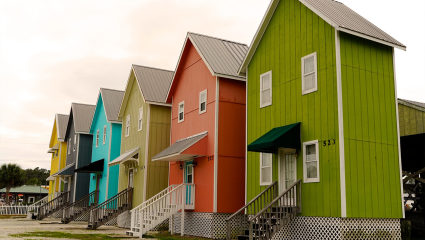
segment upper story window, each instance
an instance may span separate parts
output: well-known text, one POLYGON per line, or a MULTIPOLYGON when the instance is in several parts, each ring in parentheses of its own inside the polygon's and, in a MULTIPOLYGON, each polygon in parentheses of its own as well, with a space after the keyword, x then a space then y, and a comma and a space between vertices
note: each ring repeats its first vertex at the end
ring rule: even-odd
POLYGON ((206 89, 202 91, 201 91, 199 95, 199 113, 201 114, 206 112, 207 98, 207 90, 206 89))
POLYGON ((318 141, 316 140, 312 141, 303 143, 303 166, 304 182, 318 182, 320 181, 319 162, 319 150, 318 141))
POLYGON ((71 143, 71 138, 69 138, 67 144, 67 151, 69 155, 71 152, 71 147, 72 141, 71 143))
POLYGON ((96 139, 95 144, 96 142, 96 147, 100 146, 99 145, 99 130, 97 130, 96 133, 96 139))
POLYGON ((104 125, 103 130, 103 144, 107 143, 106 142, 107 132, 107 127, 108 126, 104 125))
POLYGON ((130 115, 127 115, 126 118, 125 133, 126 138, 128 135, 129 137, 130 129, 130 115))
POLYGON ((302 57, 301 61, 302 67, 301 66, 302 72, 302 95, 307 94, 312 92, 317 91, 317 60, 316 53, 312 53, 312 54, 302 57))
POLYGON ((182 122, 183 120, 184 122, 184 101, 183 101, 179 103, 178 108, 178 123, 182 122))
POLYGON ((274 156, 270 153, 260 153, 260 185, 270 185, 272 182, 272 156, 274 156))
POLYGON ((272 105, 272 70, 261 75, 260 76, 260 108, 261 108, 272 105))
POLYGON ((77 134, 74 134, 74 138, 73 151, 76 151, 77 139, 77 134))
POLYGON ((138 125, 138 129, 139 131, 142 130, 143 116, 143 106, 139 108, 139 112, 138 125))

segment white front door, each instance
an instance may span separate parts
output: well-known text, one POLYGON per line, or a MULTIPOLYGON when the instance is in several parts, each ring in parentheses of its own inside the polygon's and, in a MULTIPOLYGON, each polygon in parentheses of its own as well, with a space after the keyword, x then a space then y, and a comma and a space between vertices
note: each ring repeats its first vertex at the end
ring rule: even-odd
POLYGON ((283 150, 284 149, 279 149, 279 194, 283 193, 284 191, 288 189, 288 187, 295 183, 297 179, 296 172, 296 154, 294 153, 289 153, 283 150))

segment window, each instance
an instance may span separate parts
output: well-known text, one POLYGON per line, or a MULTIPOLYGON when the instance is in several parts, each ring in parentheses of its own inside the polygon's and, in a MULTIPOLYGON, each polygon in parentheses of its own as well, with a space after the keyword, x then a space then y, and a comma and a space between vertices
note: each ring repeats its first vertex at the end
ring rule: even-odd
POLYGON ((261 75, 260 76, 260 108, 261 108, 272 105, 272 70, 261 75))
POLYGON ((74 134, 74 138, 73 151, 77 150, 76 149, 77 139, 77 134, 74 134))
POLYGON ((139 131, 142 130, 143 116, 143 107, 141 107, 140 109, 139 107, 139 112, 138 125, 138 129, 139 131))
POLYGON ((97 130, 96 133, 96 141, 95 144, 96 142, 96 147, 98 147, 99 143, 99 130, 97 130))
POLYGON ((317 91, 317 62, 316 53, 312 53, 312 54, 306 56, 301 59, 302 68, 302 95, 307 94, 312 92, 317 91))
POLYGON ((35 201, 35 197, 31 196, 32 197, 28 197, 28 203, 34 203, 35 201))
POLYGON ((69 155, 71 152, 70 148, 71 150, 71 138, 69 138, 67 144, 67 151, 69 155))
POLYGON ((107 127, 108 126, 104 125, 103 130, 103 144, 107 143, 106 142, 107 131, 107 127))
POLYGON ((303 143, 303 160, 304 182, 318 182, 320 181, 319 170, 319 154, 318 141, 316 140, 312 141, 303 143))
POLYGON ((274 156, 270 153, 260 153, 260 185, 270 185, 272 182, 272 156, 274 156))
POLYGON ((130 128, 130 115, 127 115, 126 119, 125 134, 126 137, 129 136, 130 128))
POLYGON ((201 114, 206 112, 207 96, 207 90, 204 90, 200 92, 199 97, 199 113, 201 114))
POLYGON ((178 106, 178 123, 182 122, 183 120, 184 122, 184 101, 182 102, 180 102, 178 106))

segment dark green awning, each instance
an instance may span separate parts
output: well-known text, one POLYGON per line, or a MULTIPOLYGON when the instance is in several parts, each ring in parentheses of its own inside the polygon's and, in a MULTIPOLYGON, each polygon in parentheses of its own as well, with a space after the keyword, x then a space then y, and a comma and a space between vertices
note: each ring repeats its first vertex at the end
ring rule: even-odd
POLYGON ((84 173, 98 173, 103 171, 104 165, 104 159, 102 159, 97 161, 96 161, 89 164, 80 168, 76 169, 75 172, 84 173))
POLYGON ((296 123, 280 127, 274 128, 250 144, 248 146, 248 151, 254 152, 275 153, 278 151, 278 148, 285 148, 300 149, 300 127, 301 123, 296 123))

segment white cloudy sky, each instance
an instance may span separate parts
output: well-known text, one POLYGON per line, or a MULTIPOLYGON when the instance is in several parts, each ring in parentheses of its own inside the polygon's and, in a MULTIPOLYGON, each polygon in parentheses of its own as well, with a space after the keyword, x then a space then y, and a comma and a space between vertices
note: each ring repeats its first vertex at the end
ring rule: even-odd
MULTIPOLYGON (((62 0, 0 0, 0 164, 8 162, 19 163, 23 168, 38 167, 50 168, 50 156, 47 152, 55 112, 68 114, 71 102, 95 103, 99 87, 124 89, 131 63, 154 66, 173 70, 187 31, 197 32, 246 43, 250 43, 268 5, 270 0, 129 0, 125 1, 91 0, 66 1, 62 0)), ((407 46, 407 52, 396 50, 398 89, 399 97, 425 102, 425 0, 340 0, 407 46)))

